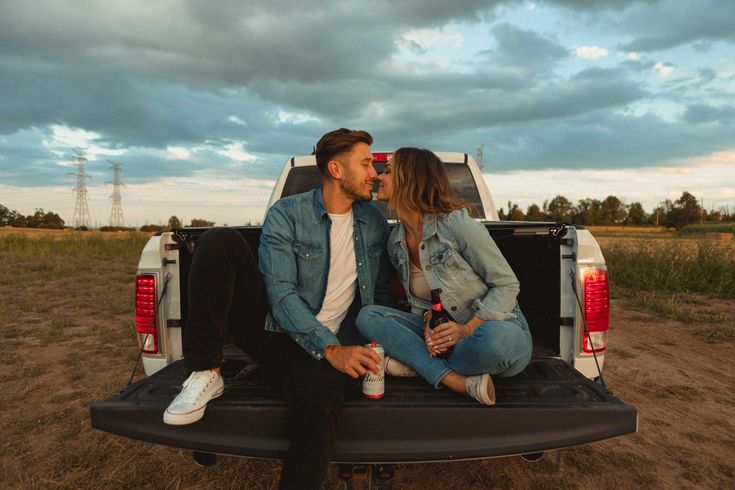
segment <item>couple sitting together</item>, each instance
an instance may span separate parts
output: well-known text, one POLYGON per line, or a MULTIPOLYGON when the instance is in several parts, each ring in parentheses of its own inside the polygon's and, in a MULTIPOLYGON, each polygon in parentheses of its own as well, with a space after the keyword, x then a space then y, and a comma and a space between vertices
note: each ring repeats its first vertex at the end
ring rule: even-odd
POLYGON ((280 488, 319 488, 325 478, 333 444, 336 417, 344 401, 344 383, 370 371, 378 373, 380 357, 363 343, 374 340, 383 346, 387 355, 409 366, 436 388, 444 386, 491 406, 496 400, 491 376, 512 376, 524 370, 531 357, 532 343, 528 325, 516 302, 520 283, 483 225, 470 218, 466 205, 455 198, 441 160, 431 151, 404 147, 394 152, 380 175, 374 170, 370 133, 342 128, 323 135, 315 149, 316 162, 323 179, 320 188, 279 200, 268 211, 260 239, 257 262, 244 239, 236 230, 225 228, 208 230, 198 240, 189 275, 189 307, 183 342, 184 363, 193 372, 164 414, 165 424, 185 425, 200 420, 209 401, 223 394, 224 386, 220 371, 223 344, 230 340, 256 360, 275 381, 289 408, 293 434, 281 473, 280 488), (454 319, 430 331, 424 313, 431 308, 431 290, 441 289, 441 302, 454 319), (397 273, 412 311, 408 312, 394 308, 389 278, 397 273), (380 209, 371 202, 375 180, 379 183, 376 199, 386 201, 399 219, 392 233, 380 209), (452 347, 448 357, 437 356, 452 347))

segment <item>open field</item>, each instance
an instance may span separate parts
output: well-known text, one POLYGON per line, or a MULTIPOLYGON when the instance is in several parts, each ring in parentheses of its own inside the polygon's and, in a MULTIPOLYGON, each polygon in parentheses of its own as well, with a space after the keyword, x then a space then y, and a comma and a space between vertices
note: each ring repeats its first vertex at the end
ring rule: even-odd
MULTIPOLYGON (((195 468, 187 451, 137 442, 90 429, 88 404, 117 392, 128 380, 137 352, 132 329, 135 268, 145 237, 124 235, 117 239, 43 238, 31 240, 0 236, 0 365, 2 371, 0 431, 0 487, 5 488, 276 488, 279 462, 222 457, 216 467, 195 468)), ((640 266, 624 253, 613 252, 613 243, 604 238, 601 245, 610 255, 613 300, 610 342, 605 368, 606 383, 616 395, 640 409, 639 434, 547 454, 541 462, 533 464, 514 458, 440 464, 401 465, 387 488, 521 488, 732 488, 735 484, 735 374, 731 366, 734 343, 728 329, 735 320, 735 304, 726 289, 704 290, 691 294, 678 287, 690 279, 672 280, 667 288, 658 288, 658 281, 641 290, 633 279, 622 279, 640 266)), ((327 488, 341 488, 334 467, 327 488)), ((725 265, 733 258, 729 249, 721 248, 725 265)), ((626 246, 640 251, 645 245, 631 240, 626 246)), ((651 247, 652 260, 656 259, 656 247, 651 247)), ((667 254, 669 262, 680 256, 667 254)))
POLYGON ((688 225, 678 231, 672 228, 668 229, 662 226, 586 226, 596 237, 639 238, 647 239, 656 238, 704 238, 709 233, 735 233, 735 223, 731 222, 724 223, 712 223, 694 224, 688 225))
POLYGON ((633 238, 651 239, 652 238, 667 238, 671 239, 676 238, 677 234, 675 230, 666 228, 662 226, 585 226, 596 237, 633 238))

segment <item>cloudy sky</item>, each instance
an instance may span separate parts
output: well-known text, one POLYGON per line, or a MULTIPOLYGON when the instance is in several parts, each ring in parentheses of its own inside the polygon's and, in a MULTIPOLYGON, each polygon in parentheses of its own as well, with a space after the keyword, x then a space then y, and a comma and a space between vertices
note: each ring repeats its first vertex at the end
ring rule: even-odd
POLYGON ((278 173, 290 155, 309 154, 320 134, 340 126, 369 130, 375 137, 374 149, 388 150, 407 145, 471 153, 484 144, 485 176, 500 208, 510 200, 523 206, 562 194, 573 200, 614 194, 629 202, 640 201, 649 212, 662 199, 679 197, 685 189, 704 199, 705 208, 735 207, 735 7, 733 0, 583 0, 513 1, 379 0, 365 2, 273 0, 223 1, 0 1, 0 203, 28 214, 38 207, 56 211, 70 224, 74 213, 72 149, 86 150, 90 214, 94 224, 107 225, 111 209, 110 160, 122 164, 124 214, 127 225, 164 222, 172 215, 205 218, 232 225, 260 219, 278 173))

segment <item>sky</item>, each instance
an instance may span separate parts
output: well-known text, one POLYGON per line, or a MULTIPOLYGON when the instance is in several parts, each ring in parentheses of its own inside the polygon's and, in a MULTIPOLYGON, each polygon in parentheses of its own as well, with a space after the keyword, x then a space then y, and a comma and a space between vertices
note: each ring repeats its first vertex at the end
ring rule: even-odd
POLYGON ((641 202, 649 213, 658 203, 690 191, 709 209, 735 206, 735 3, 731 0, 579 0, 515 1, 377 0, 366 2, 272 0, 224 1, 0 1, 0 204, 30 215, 37 207, 56 212, 70 225, 74 214, 74 149, 86 152, 88 204, 93 225, 107 225, 111 216, 112 161, 121 165, 123 215, 127 226, 166 222, 171 215, 232 225, 261 220, 277 176, 290 156, 309 154, 322 133, 342 126, 372 132, 376 151, 411 146, 473 154, 483 147, 484 175, 499 208, 511 201, 524 208, 561 194, 574 201, 616 195, 626 203, 641 202))

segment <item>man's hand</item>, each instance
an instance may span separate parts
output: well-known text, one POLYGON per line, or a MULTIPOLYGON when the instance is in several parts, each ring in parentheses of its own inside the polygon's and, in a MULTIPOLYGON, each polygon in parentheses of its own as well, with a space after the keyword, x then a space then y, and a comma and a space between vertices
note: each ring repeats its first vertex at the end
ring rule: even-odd
POLYGON ((377 375, 380 371, 379 367, 380 361, 380 356, 373 350, 363 346, 352 346, 330 345, 326 347, 324 352, 326 360, 337 370, 354 378, 358 378, 363 375, 369 370, 377 375))

